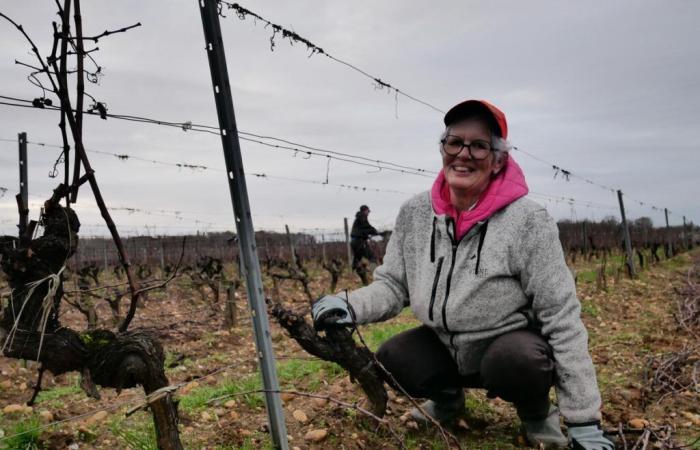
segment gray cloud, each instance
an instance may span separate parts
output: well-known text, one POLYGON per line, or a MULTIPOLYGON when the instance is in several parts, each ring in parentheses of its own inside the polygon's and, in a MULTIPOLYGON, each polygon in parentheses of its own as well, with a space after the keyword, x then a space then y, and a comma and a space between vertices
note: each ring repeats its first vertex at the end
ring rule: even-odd
MULTIPOLYGON (((597 182, 623 190, 631 198, 671 209, 676 224, 682 215, 700 222, 700 205, 687 194, 697 189, 700 100, 700 31, 696 25, 700 4, 689 1, 658 2, 636 1, 581 3, 547 1, 443 2, 436 6, 423 2, 283 2, 279 0, 243 5, 276 22, 286 25, 330 52, 443 109, 467 97, 487 98, 503 108, 509 119, 511 140, 518 147, 597 182)), ((304 49, 278 39, 274 53, 269 51, 269 30, 229 13, 222 23, 239 129, 278 136, 312 145, 433 170, 440 169, 436 141, 441 129, 441 115, 420 105, 374 88, 372 82, 318 54, 308 59, 304 49)), ((199 14, 195 1, 146 2, 98 0, 84 3, 85 28, 91 34, 141 21, 143 27, 99 41, 98 59, 107 73, 99 86, 89 86, 91 93, 108 104, 111 112, 142 115, 165 120, 217 124, 199 14)), ((109 205, 176 211, 223 228, 232 226, 227 186, 222 172, 198 172, 90 154, 109 205)), ((405 195, 355 192, 333 187, 248 177, 255 225, 264 228, 342 227, 342 217, 350 217, 361 203, 371 204, 373 222, 390 227, 405 195)), ((164 160, 224 167, 218 137, 135 123, 88 118, 84 137, 88 148, 164 160)), ((609 205, 611 210, 541 200, 557 218, 616 216, 615 195, 577 180, 563 181, 546 165, 514 151, 534 192, 609 205)), ((325 158, 305 159, 243 142, 244 162, 247 171, 323 182, 326 172, 325 158)), ((33 99, 41 93, 26 81, 26 70, 13 64, 15 58, 31 62, 26 43, 8 24, 1 23, 0 94, 33 99)), ((333 161, 330 167, 330 182, 412 192, 429 189, 431 179, 390 173, 333 161)), ((14 138, 19 131, 27 131, 31 141, 60 143, 56 113, 0 107, 1 138, 14 138)), ((12 1, 1 9, 23 25, 44 50, 50 43, 50 23, 55 17, 50 4, 43 9, 12 1)), ((175 217, 114 212, 118 224, 126 231, 156 224, 156 232, 180 232, 205 226, 175 217)), ((55 184, 46 177, 58 151, 30 146, 31 190, 37 203, 55 184)), ((16 187, 16 144, 0 141, 0 186, 16 187)), ((12 232, 16 216, 12 192, 0 200, 0 232, 12 232)), ((85 224, 101 223, 86 189, 77 208, 85 224)), ((657 212, 631 203, 630 214, 662 220, 657 212)))

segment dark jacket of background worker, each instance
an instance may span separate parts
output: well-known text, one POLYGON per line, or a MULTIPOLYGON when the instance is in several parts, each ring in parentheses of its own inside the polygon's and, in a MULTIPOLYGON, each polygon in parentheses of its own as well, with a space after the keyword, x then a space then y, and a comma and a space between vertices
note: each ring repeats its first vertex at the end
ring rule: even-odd
POLYGON ((376 258, 368 244, 367 241, 371 236, 380 234, 369 222, 368 217, 370 210, 367 205, 362 205, 356 214, 351 231, 351 246, 353 253, 353 261, 352 265, 354 269, 360 262, 363 257, 368 259, 371 262, 376 262, 376 258))

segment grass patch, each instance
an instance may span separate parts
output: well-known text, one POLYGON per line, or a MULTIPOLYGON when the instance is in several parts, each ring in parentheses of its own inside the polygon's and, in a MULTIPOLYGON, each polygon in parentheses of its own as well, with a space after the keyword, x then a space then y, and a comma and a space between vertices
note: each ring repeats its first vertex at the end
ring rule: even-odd
POLYGON ((598 317, 600 313, 600 309, 594 304, 592 300, 588 299, 589 300, 582 300, 581 303, 581 311, 586 314, 592 317, 598 317))
POLYGON ((204 365, 208 363, 230 363, 231 357, 224 353, 214 353, 216 354, 211 354, 207 356, 197 360, 197 364, 204 365))
POLYGON ((588 271, 582 271, 577 273, 577 281, 585 283, 592 283, 596 281, 597 277, 597 270, 590 270, 588 271))
POLYGON ((625 374, 617 372, 605 370, 598 370, 597 376, 597 380, 599 388, 601 395, 607 394, 609 390, 618 388, 623 386, 629 382, 629 376, 625 374))
POLYGON ((376 351, 379 346, 390 338, 406 330, 417 327, 419 324, 414 318, 413 320, 406 322, 379 323, 370 325, 361 330, 363 337, 369 347, 372 351, 376 351))
MULTIPOLYGON (((262 389, 260 375, 258 373, 233 380, 229 379, 218 385, 197 387, 187 394, 181 397, 179 407, 182 411, 191 412, 207 407, 207 402, 212 399, 223 396, 262 389)), ((262 407, 265 404, 261 393, 254 393, 240 396, 247 405, 252 408, 262 407)))
POLYGON ((492 409, 487 400, 478 396, 471 392, 467 392, 465 398, 465 406, 468 417, 476 417, 484 419, 490 418, 494 413, 492 409))
POLYGON ((336 378, 344 375, 345 371, 337 364, 319 360, 288 360, 277 364, 277 373, 282 389, 288 389, 297 387, 297 383, 304 382, 303 386, 310 391, 316 391, 321 385, 323 380, 329 381, 329 379, 336 378))
POLYGON ((686 254, 680 254, 673 257, 669 259, 663 260, 660 262, 661 266, 667 269, 676 269, 685 267, 689 262, 686 254))
POLYGON ((22 420, 11 427, 5 430, 5 435, 9 437, 0 441, 0 449, 5 450, 29 450, 42 449, 45 447, 41 444, 40 437, 41 431, 35 429, 41 426, 40 420, 37 416, 33 416, 25 420, 22 420))
POLYGON ((238 447, 230 446, 216 446, 212 448, 215 450, 274 450, 274 449, 268 434, 260 434, 259 437, 254 438, 252 437, 247 438, 242 445, 238 447))
POLYGON ((64 401, 58 402, 59 399, 68 396, 81 393, 82 391, 79 385, 78 377, 73 377, 72 384, 68 386, 60 386, 49 389, 42 389, 39 393, 36 400, 37 404, 45 402, 49 403, 50 406, 61 406, 64 401))
POLYGON ((111 423, 110 428, 113 435, 117 438, 130 450, 158 450, 155 428, 152 420, 149 417, 140 422, 132 421, 126 424, 126 420, 116 420, 111 423))

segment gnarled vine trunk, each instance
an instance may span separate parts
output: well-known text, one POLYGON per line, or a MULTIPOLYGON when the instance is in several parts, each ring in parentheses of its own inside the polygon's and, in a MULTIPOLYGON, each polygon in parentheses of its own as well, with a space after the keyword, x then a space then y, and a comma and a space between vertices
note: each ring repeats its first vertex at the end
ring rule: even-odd
MULTIPOLYGON (((167 386, 168 382, 164 372, 164 351, 158 340, 146 330, 135 330, 119 333, 101 329, 94 329, 82 333, 60 325, 59 317, 60 302, 63 295, 62 272, 68 260, 77 249, 80 223, 74 211, 59 204, 59 199, 66 193, 62 185, 46 203, 42 221, 45 231, 41 237, 24 242, 12 237, 0 238, 1 267, 6 274, 12 293, 11 300, 2 312, 0 320, 0 342, 3 354, 7 357, 39 361, 42 368, 56 375, 71 371, 79 371, 83 377, 81 386, 90 395, 99 397, 95 385, 120 389, 142 385, 146 394, 167 386)), ((170 450, 181 450, 177 424, 177 409, 170 396, 166 395, 151 404, 159 448, 170 450)))

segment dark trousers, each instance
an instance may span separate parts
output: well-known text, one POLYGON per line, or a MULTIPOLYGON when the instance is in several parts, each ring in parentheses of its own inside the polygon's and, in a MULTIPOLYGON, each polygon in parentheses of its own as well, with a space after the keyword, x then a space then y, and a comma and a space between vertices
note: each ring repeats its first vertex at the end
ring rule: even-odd
POLYGON ((375 255, 370 247, 367 239, 359 238, 351 238, 351 248, 353 253, 353 257, 352 268, 355 269, 359 265, 362 258, 366 258, 370 262, 376 262, 375 255))
POLYGON ((490 398, 499 397, 514 404, 522 420, 541 420, 547 416, 549 405, 548 393, 554 381, 554 365, 551 346, 538 334, 529 330, 520 330, 507 333, 495 339, 485 351, 478 374, 461 375, 450 352, 429 327, 421 326, 396 335, 384 343, 376 353, 378 359, 411 397, 429 398, 438 401, 453 395, 461 388, 485 388, 490 398))

